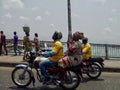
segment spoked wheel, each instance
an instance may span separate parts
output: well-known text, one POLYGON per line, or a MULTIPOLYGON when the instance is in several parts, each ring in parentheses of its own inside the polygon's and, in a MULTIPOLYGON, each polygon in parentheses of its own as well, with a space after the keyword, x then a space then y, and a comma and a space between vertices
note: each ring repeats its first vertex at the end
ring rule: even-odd
POLYGON ((11 78, 12 76, 12 80, 17 86, 21 87, 25 87, 28 86, 31 82, 31 76, 30 72, 26 70, 25 72, 25 69, 22 67, 18 68, 16 68, 12 71, 12 75, 11 78))
POLYGON ((102 71, 100 66, 97 64, 93 63, 87 68, 89 69, 87 73, 87 74, 90 78, 94 79, 98 78, 101 74, 102 71))
POLYGON ((61 87, 65 90, 73 90, 78 87, 79 84, 81 79, 79 78, 81 77, 77 76, 79 75, 71 71, 67 71, 66 74, 66 76, 65 76, 63 81, 61 83, 61 87))

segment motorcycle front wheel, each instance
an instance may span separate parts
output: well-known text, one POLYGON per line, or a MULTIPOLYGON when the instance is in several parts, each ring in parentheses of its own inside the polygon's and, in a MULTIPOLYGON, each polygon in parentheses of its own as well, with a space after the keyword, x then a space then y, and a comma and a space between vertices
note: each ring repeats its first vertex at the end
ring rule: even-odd
POLYGON ((11 74, 12 80, 16 86, 17 85, 19 87, 24 87, 28 86, 31 82, 31 75, 29 71, 24 69, 23 67, 18 67, 20 68, 15 68, 12 72, 12 76, 11 74))
POLYGON ((67 71, 65 77, 64 75, 64 79, 61 83, 60 86, 65 90, 73 90, 77 88, 80 83, 81 79, 80 79, 79 75, 74 72, 70 71, 67 71))
POLYGON ((92 63, 88 68, 87 74, 90 78, 95 79, 99 77, 100 76, 102 71, 101 68, 98 64, 94 63, 92 63))

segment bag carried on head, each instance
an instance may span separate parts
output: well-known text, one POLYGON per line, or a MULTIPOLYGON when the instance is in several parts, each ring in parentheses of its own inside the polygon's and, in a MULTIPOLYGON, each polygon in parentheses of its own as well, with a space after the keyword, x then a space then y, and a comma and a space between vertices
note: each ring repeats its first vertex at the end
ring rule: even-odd
POLYGON ((30 28, 27 26, 23 26, 23 30, 25 33, 29 33, 30 32, 30 28))

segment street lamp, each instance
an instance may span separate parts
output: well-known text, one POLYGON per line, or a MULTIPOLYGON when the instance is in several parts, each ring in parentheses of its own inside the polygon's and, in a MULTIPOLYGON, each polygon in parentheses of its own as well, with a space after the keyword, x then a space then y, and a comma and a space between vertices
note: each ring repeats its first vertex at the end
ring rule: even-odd
POLYGON ((72 38, 72 32, 71 19, 71 5, 70 0, 67 0, 67 4, 68 12, 68 39, 67 43, 69 43, 71 38, 72 38))

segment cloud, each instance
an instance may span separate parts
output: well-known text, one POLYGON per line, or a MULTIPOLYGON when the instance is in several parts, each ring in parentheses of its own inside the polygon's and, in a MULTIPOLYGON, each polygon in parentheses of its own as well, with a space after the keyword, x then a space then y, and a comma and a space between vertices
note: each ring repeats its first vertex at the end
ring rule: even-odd
POLYGON ((38 7, 34 7, 33 6, 32 11, 36 11, 40 8, 38 7))
POLYGON ((9 13, 8 12, 5 16, 5 17, 10 18, 12 18, 12 15, 9 13))
POLYGON ((55 25, 54 24, 50 24, 51 27, 54 28, 55 28, 55 25))
POLYGON ((22 16, 18 17, 22 20, 29 20, 29 18, 22 16))
POLYGON ((38 16, 34 19, 37 21, 41 21, 42 19, 42 17, 40 16, 38 16))
POLYGON ((95 1, 104 5, 107 1, 108 0, 95 0, 95 1))
POLYGON ((57 31, 58 29, 59 31, 59 27, 56 25, 52 23, 49 25, 52 29, 53 31, 53 29, 57 31))
POLYGON ((72 16, 76 18, 80 18, 80 15, 74 13, 72 16))
POLYGON ((45 15, 50 16, 51 14, 48 10, 47 12, 46 10, 45 15))
POLYGON ((113 21, 113 18, 109 17, 111 18, 108 18, 108 21, 113 21))
POLYGON ((114 13, 117 12, 117 9, 112 9, 113 14, 114 13))
POLYGON ((105 27, 104 30, 106 33, 111 33, 112 31, 113 30, 109 27, 105 27))
POLYGON ((6 9, 11 9, 20 8, 24 8, 24 3, 20 0, 3 0, 3 7, 6 9))

